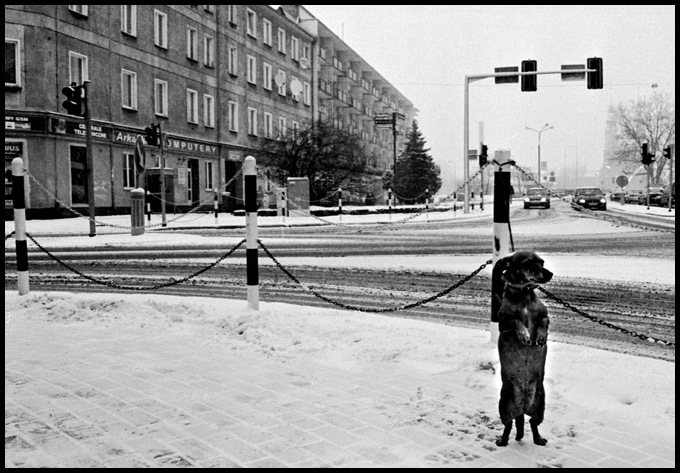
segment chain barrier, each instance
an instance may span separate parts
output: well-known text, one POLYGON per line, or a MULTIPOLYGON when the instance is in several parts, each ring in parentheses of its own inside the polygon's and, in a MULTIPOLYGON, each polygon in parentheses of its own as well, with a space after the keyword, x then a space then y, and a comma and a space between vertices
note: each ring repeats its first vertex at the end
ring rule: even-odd
POLYGON ((331 299, 317 292, 303 284, 300 280, 283 266, 271 253, 261 240, 258 240, 259 245, 271 260, 275 263, 278 268, 305 291, 330 304, 343 309, 369 313, 385 313, 394 312, 411 309, 420 306, 424 305, 448 294, 470 280, 480 272, 487 266, 492 263, 492 259, 487 261, 469 275, 456 283, 435 295, 423 300, 413 303, 398 307, 378 309, 364 308, 348 305, 331 299))
MULTIPOLYGON (((647 227, 640 225, 619 220, 606 214, 597 213, 574 202, 571 202, 564 198, 560 199, 574 208, 583 211, 589 215, 608 222, 618 226, 626 226, 643 230, 650 231, 675 234, 675 230, 665 229, 659 229, 647 227)), ((552 191, 539 182, 529 173, 524 170, 513 161, 509 162, 522 174, 527 178, 548 192, 548 194, 552 196, 552 191)))
POLYGON ((31 235, 27 233, 27 237, 42 251, 46 254, 53 260, 70 271, 92 282, 112 288, 117 289, 136 291, 150 291, 181 284, 211 269, 235 252, 239 248, 246 242, 245 238, 234 247, 214 262, 194 273, 181 279, 152 286, 143 287, 133 286, 124 286, 104 281, 101 281, 85 274, 62 261, 37 242, 31 235))
POLYGON ((638 338, 642 340, 660 344, 675 347, 675 342, 668 341, 637 333, 637 332, 620 327, 588 314, 565 301, 538 285, 538 289, 548 296, 560 304, 574 312, 590 320, 606 327, 638 338))
POLYGON ((7 236, 6 234, 5 241, 5 242, 13 235, 15 234, 15 231, 11 231, 7 236))

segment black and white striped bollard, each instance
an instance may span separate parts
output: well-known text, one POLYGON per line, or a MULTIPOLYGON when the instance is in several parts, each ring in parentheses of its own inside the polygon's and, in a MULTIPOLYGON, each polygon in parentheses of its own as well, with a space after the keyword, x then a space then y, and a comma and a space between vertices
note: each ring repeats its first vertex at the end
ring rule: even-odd
POLYGON ((245 158, 243 166, 244 182, 245 211, 246 215, 246 246, 247 280, 247 307, 255 310, 259 310, 259 282, 258 259, 258 238, 257 215, 257 172, 256 161, 254 157, 249 156, 245 158))
POLYGON ((218 223, 218 191, 216 187, 213 191, 214 191, 214 212, 215 224, 217 227, 218 223))
POLYGON ((389 219, 391 222, 392 218, 392 188, 388 189, 388 211, 389 219))
POLYGON ((342 209, 342 189, 340 188, 338 188, 338 196, 339 216, 339 222, 342 222, 342 216, 343 212, 342 209))
POLYGON ((26 230, 25 199, 25 188, 23 160, 19 157, 12 160, 12 189, 13 207, 15 226, 15 247, 17 262, 18 294, 23 295, 29 293, 28 259, 27 251, 26 230))

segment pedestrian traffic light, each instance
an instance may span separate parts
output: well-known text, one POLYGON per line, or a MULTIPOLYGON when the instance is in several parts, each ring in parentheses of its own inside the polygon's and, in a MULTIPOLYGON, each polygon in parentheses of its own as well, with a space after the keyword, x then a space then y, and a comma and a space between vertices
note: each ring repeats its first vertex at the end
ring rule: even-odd
POLYGON ((665 147, 663 150, 663 156, 665 159, 670 160, 671 158, 671 147, 669 146, 670 147, 665 147))
POLYGON ((602 58, 593 57, 587 59, 587 69, 594 69, 594 71, 587 72, 587 89, 603 89, 603 67, 602 58))
POLYGON ((648 150, 648 143, 642 143, 642 148, 641 152, 642 158, 642 164, 645 165, 651 165, 655 160, 655 156, 653 153, 649 153, 648 150))
POLYGON ((480 167, 481 167, 487 164, 488 160, 488 148, 485 144, 481 144, 481 152, 479 156, 479 163, 480 167))
POLYGON ((61 104, 66 110, 69 115, 84 117, 83 106, 83 100, 82 93, 83 87, 78 85, 74 82, 69 86, 62 88, 62 92, 67 99, 61 104))
POLYGON ((145 133, 145 140, 149 146, 160 146, 160 126, 152 123, 151 126, 144 129, 145 133))
MULTIPOLYGON (((537 77, 534 73, 530 75, 521 75, 521 91, 537 91, 537 77)), ((537 60, 524 60, 521 64, 521 72, 533 72, 537 71, 537 60)))

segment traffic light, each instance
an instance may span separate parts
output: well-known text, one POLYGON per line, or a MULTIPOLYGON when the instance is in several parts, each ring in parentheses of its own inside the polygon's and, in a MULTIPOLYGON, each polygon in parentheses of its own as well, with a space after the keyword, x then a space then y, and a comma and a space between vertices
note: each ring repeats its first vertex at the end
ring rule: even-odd
POLYGON ((663 149, 663 157, 668 160, 672 159, 671 158, 671 148, 670 146, 663 149))
POLYGON ((603 67, 602 58, 593 57, 587 59, 587 69, 594 69, 594 72, 587 72, 587 89, 603 89, 603 67))
POLYGON ((160 146, 160 126, 152 123, 151 126, 144 129, 145 133, 145 140, 149 146, 160 146))
POLYGON ((74 81, 70 86, 65 87, 61 90, 67 99, 61 104, 66 110, 69 115, 84 117, 82 92, 83 88, 82 86, 77 86, 74 81))
MULTIPOLYGON (((521 91, 537 91, 537 76, 534 74, 530 75, 521 75, 521 91)), ((521 72, 532 72, 537 71, 537 60, 524 60, 521 64, 521 72)))
POLYGON ((487 164, 488 160, 488 148, 485 144, 481 144, 481 152, 479 156, 479 163, 480 167, 481 167, 487 164))
POLYGON ((651 165, 655 160, 655 156, 653 153, 649 153, 648 150, 648 143, 642 143, 642 148, 641 152, 642 158, 642 164, 645 165, 651 165))

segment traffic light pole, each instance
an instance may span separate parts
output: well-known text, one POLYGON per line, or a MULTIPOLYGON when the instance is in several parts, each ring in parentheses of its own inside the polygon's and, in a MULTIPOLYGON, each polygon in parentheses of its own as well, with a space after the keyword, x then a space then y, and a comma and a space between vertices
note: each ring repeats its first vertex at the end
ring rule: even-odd
POLYGON ((158 126, 158 138, 160 141, 159 145, 161 174, 160 177, 161 192, 160 193, 161 201, 162 223, 162 227, 167 227, 166 214, 166 199, 165 201, 166 193, 165 166, 164 147, 164 142, 162 130, 160 121, 157 126, 158 126))
POLYGON ((574 69, 549 71, 513 72, 492 73, 488 74, 478 74, 465 76, 464 85, 464 151, 463 155, 465 160, 464 167, 464 213, 469 213, 469 206, 470 202, 469 193, 469 182, 470 174, 468 153, 469 151, 469 83, 487 78, 498 77, 509 77, 535 75, 557 74, 572 73, 581 73, 596 72, 596 69, 591 69, 585 68, 583 69, 574 69))
POLYGON ((89 89, 90 81, 86 79, 83 83, 83 87, 85 92, 85 101, 84 99, 85 109, 86 141, 88 193, 90 238, 96 236, 95 207, 94 165, 92 138, 92 123, 91 112, 89 102, 89 89))

